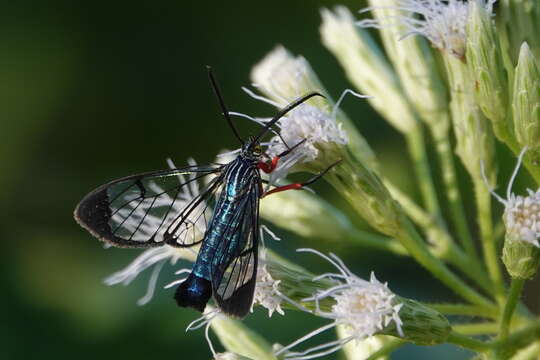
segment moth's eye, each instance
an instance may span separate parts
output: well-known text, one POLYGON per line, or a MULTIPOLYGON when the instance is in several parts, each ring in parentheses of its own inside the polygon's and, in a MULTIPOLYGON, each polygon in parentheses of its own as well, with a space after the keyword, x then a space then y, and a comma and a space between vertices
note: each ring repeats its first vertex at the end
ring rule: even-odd
POLYGON ((257 155, 263 154, 262 153, 262 147, 260 145, 256 145, 253 150, 253 153, 257 155))

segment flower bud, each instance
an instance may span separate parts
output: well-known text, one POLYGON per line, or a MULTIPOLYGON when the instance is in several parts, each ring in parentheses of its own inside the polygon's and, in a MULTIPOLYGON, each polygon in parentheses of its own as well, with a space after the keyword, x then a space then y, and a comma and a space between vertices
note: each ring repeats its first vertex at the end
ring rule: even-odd
POLYGON ((517 140, 522 147, 527 147, 534 161, 540 161, 540 71, 527 43, 522 44, 518 64, 516 68, 514 83, 513 102, 514 128, 517 140))
POLYGON ((506 200, 505 211, 503 217, 506 228, 506 233, 502 258, 508 272, 513 278, 528 279, 534 276, 540 264, 540 244, 538 241, 540 234, 540 191, 534 192, 529 190, 529 194, 527 197, 517 196, 513 194, 506 200))
POLYGON ((502 259, 508 272, 512 278, 521 279, 530 279, 535 275, 540 265, 540 248, 537 246, 521 238, 519 234, 513 233, 506 235, 504 243, 502 259))
POLYGON ((473 179, 480 182, 482 178, 479 164, 483 163, 485 172, 490 183, 494 182, 496 178, 496 164, 494 160, 495 156, 494 137, 488 121, 474 100, 472 85, 474 81, 470 72, 466 65, 457 59, 446 56, 445 60, 452 96, 451 105, 453 125, 456 139, 456 152, 467 170, 473 179))
POLYGON ((404 216, 403 211, 399 205, 390 194, 388 190, 377 175, 363 163, 345 153, 344 154, 341 162, 335 166, 325 175, 325 179, 339 192, 346 198, 360 215, 374 228, 380 232, 391 237, 396 237, 402 228, 401 219, 404 216))
MULTIPOLYGON (((450 322, 441 314, 437 311, 426 306, 414 300, 400 298, 397 300, 403 304, 399 313, 402 323, 401 328, 404 334, 403 339, 418 345, 433 345, 440 344, 445 342, 451 330, 450 322)), ((382 333, 390 335, 395 335, 395 330, 391 326, 382 333)))
POLYGON ((438 136, 447 136, 449 125, 447 91, 439 72, 432 50, 425 38, 418 36, 407 36, 411 29, 399 20, 408 17, 408 12, 402 10, 403 1, 397 0, 370 0, 369 3, 374 19, 366 19, 357 23, 362 27, 373 27, 378 28, 386 51, 398 74, 408 98, 423 121, 427 123, 438 136))
POLYGON ((346 71, 347 76, 358 90, 373 97, 367 100, 377 111, 381 113, 390 124, 403 133, 407 133, 416 126, 416 117, 403 92, 399 79, 375 42, 370 36, 366 30, 357 27, 353 16, 346 7, 338 6, 333 12, 324 8, 321 12, 323 22, 320 30, 323 43, 336 57, 346 71))
POLYGON ((494 131, 498 138, 504 141, 510 136, 507 120, 508 104, 508 86, 507 75, 504 67, 501 47, 499 43, 499 37, 492 19, 491 11, 482 5, 478 0, 469 2, 469 18, 467 24, 467 50, 466 54, 467 64, 475 84, 474 91, 477 102, 486 117, 491 120, 494 131))

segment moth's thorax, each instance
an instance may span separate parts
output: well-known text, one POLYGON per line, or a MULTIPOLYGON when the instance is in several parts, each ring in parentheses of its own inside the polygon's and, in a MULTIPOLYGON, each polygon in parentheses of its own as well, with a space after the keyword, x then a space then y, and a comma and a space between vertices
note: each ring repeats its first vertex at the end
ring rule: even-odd
POLYGON ((261 160, 263 151, 258 141, 256 141, 254 137, 250 136, 245 142, 242 146, 240 157, 245 158, 243 159, 255 161, 257 162, 261 160))
POLYGON ((250 158, 246 158, 241 154, 227 166, 224 182, 223 186, 224 186, 220 201, 234 201, 242 197, 249 189, 252 184, 259 179, 259 174, 257 165, 258 161, 250 158))

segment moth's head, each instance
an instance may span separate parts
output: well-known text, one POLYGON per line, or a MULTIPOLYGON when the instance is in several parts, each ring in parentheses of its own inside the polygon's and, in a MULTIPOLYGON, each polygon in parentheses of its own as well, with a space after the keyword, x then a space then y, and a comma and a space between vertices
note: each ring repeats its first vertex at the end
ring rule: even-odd
POLYGON ((261 157, 263 153, 263 149, 259 142, 252 136, 250 136, 245 142, 242 147, 242 155, 247 158, 254 160, 259 160, 261 157))

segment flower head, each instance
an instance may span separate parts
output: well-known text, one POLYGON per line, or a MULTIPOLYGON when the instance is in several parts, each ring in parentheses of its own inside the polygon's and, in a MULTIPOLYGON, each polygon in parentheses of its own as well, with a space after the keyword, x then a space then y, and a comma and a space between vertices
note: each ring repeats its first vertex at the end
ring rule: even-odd
POLYGON ((279 291, 279 286, 280 280, 274 279, 267 269, 266 260, 266 250, 264 249, 260 251, 259 258, 260 263, 257 272, 257 277, 254 295, 253 305, 258 304, 267 309, 270 318, 274 312, 284 315, 284 312, 281 306, 282 301, 284 300, 279 291))
POLYGON ((535 192, 527 188, 528 196, 515 195, 511 192, 512 186, 518 172, 527 148, 524 148, 520 154, 515 168, 507 188, 506 199, 504 199, 491 189, 489 189, 494 197, 505 206, 503 217, 507 234, 511 234, 514 238, 531 244, 540 248, 540 244, 538 240, 540 237, 540 189, 535 192))
MULTIPOLYGON (((465 58, 467 35, 466 29, 472 1, 480 1, 487 11, 491 14, 494 0, 475 0, 468 2, 460 0, 397 0, 396 9, 408 13, 399 17, 399 23, 403 25, 409 32, 405 36, 412 34, 418 34, 425 37, 437 48, 445 51, 461 59, 465 58)), ((365 20, 358 23, 362 26, 367 26, 380 27, 385 25, 373 20, 365 20)), ((367 11, 374 7, 366 9, 367 11)))
POLYGON ((372 272, 369 282, 354 275, 335 254, 328 256, 311 249, 300 249, 297 251, 312 252, 326 259, 338 269, 339 273, 328 273, 317 277, 313 280, 331 279, 335 285, 325 290, 316 292, 313 296, 303 300, 315 302, 315 315, 332 320, 331 323, 320 328, 279 350, 277 354, 287 352, 287 359, 307 359, 326 355, 339 350, 347 343, 352 340, 362 340, 391 327, 395 328, 398 335, 403 337, 402 324, 399 314, 402 304, 398 299, 395 294, 390 291, 386 283, 379 282, 372 272), (288 352, 292 347, 328 329, 334 328, 339 325, 343 326, 349 331, 349 336, 329 343, 317 346, 302 352, 288 352), (335 303, 329 311, 322 311, 318 303, 327 298, 332 298, 335 303))

